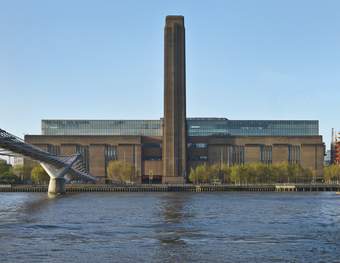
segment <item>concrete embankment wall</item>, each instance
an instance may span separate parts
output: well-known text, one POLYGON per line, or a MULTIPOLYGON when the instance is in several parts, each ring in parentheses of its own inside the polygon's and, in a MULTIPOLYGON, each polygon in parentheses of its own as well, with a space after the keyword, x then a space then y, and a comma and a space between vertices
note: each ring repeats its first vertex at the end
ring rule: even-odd
MULTIPOLYGON (((340 191, 340 184, 296 184, 298 185, 291 184, 287 185, 283 184, 275 185, 274 184, 268 185, 188 185, 149 185, 127 186, 121 186, 90 184, 83 184, 81 185, 66 185, 66 192, 211 192, 234 191, 264 192, 301 192, 324 191, 340 191)), ((2 185, 0 188, 0 192, 47 192, 49 186, 19 185, 2 185)))

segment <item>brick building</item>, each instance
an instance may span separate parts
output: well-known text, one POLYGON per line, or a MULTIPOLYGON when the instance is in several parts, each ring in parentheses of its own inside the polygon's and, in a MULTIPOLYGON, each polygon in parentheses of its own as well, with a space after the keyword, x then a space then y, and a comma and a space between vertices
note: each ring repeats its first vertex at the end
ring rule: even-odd
POLYGON ((189 169, 201 163, 219 163, 223 162, 229 165, 253 162, 262 162, 268 164, 282 162, 299 163, 304 167, 312 169, 318 177, 322 175, 324 155, 324 144, 320 135, 318 121, 314 120, 229 120, 225 118, 186 118, 185 53, 185 39, 184 18, 180 16, 167 16, 166 21, 164 39, 164 117, 158 120, 42 120, 42 135, 25 135, 25 141, 35 145, 55 154, 68 155, 77 152, 81 153, 87 169, 92 174, 104 180, 107 176, 106 169, 110 160, 123 160, 134 165, 139 182, 182 183, 186 181, 189 169))

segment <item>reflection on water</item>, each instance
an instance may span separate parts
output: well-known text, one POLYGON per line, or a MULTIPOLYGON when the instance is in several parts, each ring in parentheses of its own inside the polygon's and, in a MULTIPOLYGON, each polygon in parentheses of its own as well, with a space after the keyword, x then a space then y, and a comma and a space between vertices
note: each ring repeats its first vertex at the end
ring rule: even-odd
POLYGON ((162 245, 163 244, 184 244, 182 238, 182 234, 186 232, 185 224, 181 224, 185 219, 185 213, 183 209, 186 200, 182 197, 173 193, 169 193, 162 197, 161 196, 161 201, 159 205, 161 209, 160 218, 164 223, 156 230, 156 234, 162 245))
POLYGON ((181 224, 185 219, 185 213, 183 210, 185 199, 175 194, 171 193, 161 198, 161 204, 160 202, 161 212, 160 217, 164 223, 164 226, 160 227, 156 233, 159 239, 162 244, 173 244, 184 243, 181 238, 182 234, 186 232, 185 224, 181 224))
POLYGON ((46 194, 32 193, 0 193, 0 262, 184 262, 336 262, 340 257, 340 197, 330 193, 91 193, 67 195, 50 200, 46 194))
POLYGON ((156 238, 160 241, 153 259, 155 261, 162 259, 163 262, 189 262, 192 256, 193 251, 187 243, 187 240, 195 236, 199 236, 199 230, 190 225, 190 218, 194 218, 194 212, 190 206, 190 202, 192 194, 185 193, 181 194, 175 193, 165 193, 160 199, 159 205, 161 209, 159 217, 162 223, 155 231, 156 238))

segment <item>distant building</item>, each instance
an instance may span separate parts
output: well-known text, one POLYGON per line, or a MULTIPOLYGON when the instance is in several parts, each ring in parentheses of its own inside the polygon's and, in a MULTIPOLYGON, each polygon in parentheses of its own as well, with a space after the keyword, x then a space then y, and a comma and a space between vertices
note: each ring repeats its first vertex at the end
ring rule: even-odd
POLYGON ((334 151, 335 149, 334 159, 334 163, 340 165, 340 134, 339 132, 336 138, 335 144, 335 148, 334 151))
POLYGON ((330 165, 331 163, 331 150, 327 150, 326 153, 324 160, 324 164, 326 165, 330 165))
POLYGON ((338 134, 336 133, 334 127, 332 130, 332 131, 331 149, 330 150, 330 163, 333 164, 340 164, 340 131, 338 134))
POLYGON ((335 163, 335 154, 336 140, 335 131, 333 127, 332 129, 331 141, 330 150, 330 163, 333 164, 335 163))
POLYGON ((324 162, 324 144, 319 133, 319 122, 315 120, 231 120, 224 118, 187 118, 186 110, 184 18, 180 16, 168 16, 166 20, 165 32, 164 117, 158 120, 42 120, 42 135, 26 135, 24 140, 55 154, 68 155, 77 152, 81 153, 87 169, 90 173, 105 180, 108 163, 112 160, 121 160, 134 165, 139 182, 145 182, 182 183, 186 181, 190 168, 203 163, 225 163, 229 165, 257 162, 268 164, 286 162, 293 164, 299 164, 314 171, 317 176, 321 176, 324 162))

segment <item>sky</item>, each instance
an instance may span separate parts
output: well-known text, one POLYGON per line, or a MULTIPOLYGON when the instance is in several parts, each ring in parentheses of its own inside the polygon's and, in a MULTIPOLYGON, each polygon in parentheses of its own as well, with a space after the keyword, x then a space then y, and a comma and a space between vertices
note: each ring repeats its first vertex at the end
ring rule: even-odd
POLYGON ((320 120, 320 132, 329 148, 332 126, 340 132, 340 1, 288 0, 239 0, 214 0, 204 1, 192 0, 151 1, 57 0, 0 0, 0 127, 18 136, 41 133, 41 119, 159 119, 163 113, 163 32, 166 15, 181 15, 185 16, 186 38, 186 57, 187 117, 225 117, 229 119, 294 119, 320 120))

